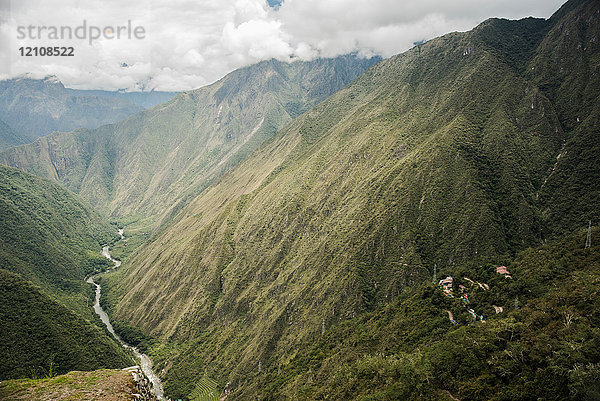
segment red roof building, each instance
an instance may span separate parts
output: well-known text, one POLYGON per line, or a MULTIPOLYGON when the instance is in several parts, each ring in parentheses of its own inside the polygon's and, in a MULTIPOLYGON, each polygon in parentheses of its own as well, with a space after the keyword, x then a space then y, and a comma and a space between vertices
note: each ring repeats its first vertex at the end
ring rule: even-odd
POLYGON ((496 272, 499 274, 510 274, 510 272, 508 271, 506 266, 500 266, 496 268, 496 272))
POLYGON ((509 271, 508 270, 506 266, 500 266, 496 268, 496 272, 503 275, 507 278, 512 278, 509 271))

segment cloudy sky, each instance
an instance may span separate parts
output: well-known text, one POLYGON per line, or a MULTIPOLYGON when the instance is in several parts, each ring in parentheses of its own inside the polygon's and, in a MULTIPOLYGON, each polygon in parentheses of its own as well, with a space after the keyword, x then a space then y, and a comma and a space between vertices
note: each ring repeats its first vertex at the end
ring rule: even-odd
POLYGON ((330 57, 351 52, 367 55, 376 54, 386 57, 409 49, 415 41, 429 39, 453 31, 467 31, 489 17, 520 18, 531 16, 548 18, 566 0, 284 0, 279 5, 280 0, 145 0, 0 0, 0 79, 27 74, 34 77, 56 75, 66 86, 80 89, 131 90, 187 90, 211 83, 233 70, 268 58, 309 60, 318 57, 330 57), (19 55, 21 47, 73 46, 75 55, 71 57, 27 57, 19 55), (78 33, 80 38, 68 37, 69 30, 78 33), (50 37, 54 26, 57 37, 50 37), (137 27, 138 39, 132 34, 137 27), (119 29, 121 39, 114 37, 119 29), (100 38, 89 41, 100 32, 100 38), (86 27, 76 31, 85 22, 86 27))

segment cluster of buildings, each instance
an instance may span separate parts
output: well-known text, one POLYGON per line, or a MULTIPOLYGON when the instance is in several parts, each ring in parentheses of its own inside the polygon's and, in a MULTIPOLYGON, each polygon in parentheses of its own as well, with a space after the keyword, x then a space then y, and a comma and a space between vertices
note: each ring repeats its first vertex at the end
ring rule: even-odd
MULTIPOLYGON (((461 284, 458 287, 461 294, 460 299, 470 315, 472 316, 475 321, 479 319, 482 323, 486 321, 483 315, 479 315, 471 308, 467 307, 471 303, 467 289, 468 288, 461 284)), ((446 297, 454 298, 453 289, 454 280, 452 276, 449 276, 439 281, 439 285, 446 297)), ((508 279, 512 279, 511 274, 506 266, 496 267, 496 273, 501 275, 508 279)), ((472 286, 476 284, 484 290, 489 290, 489 286, 484 283, 475 282, 467 277, 463 277, 465 281, 469 282, 472 286)), ((449 311, 449 318, 453 324, 458 325, 458 324, 449 311)), ((493 306, 497 314, 503 311, 502 307, 493 306)))

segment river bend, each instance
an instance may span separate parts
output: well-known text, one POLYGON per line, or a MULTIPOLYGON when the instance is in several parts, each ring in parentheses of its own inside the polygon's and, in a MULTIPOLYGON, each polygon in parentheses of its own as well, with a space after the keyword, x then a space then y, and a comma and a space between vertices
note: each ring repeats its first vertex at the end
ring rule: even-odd
MULTIPOLYGON (((148 378, 152 384, 152 392, 160 401, 169 401, 164 395, 162 384, 159 377, 154 372, 152 368, 152 363, 150 359, 146 354, 142 353, 135 347, 131 346, 121 339, 119 335, 115 332, 108 316, 99 303, 101 295, 101 286, 93 280, 103 273, 100 273, 89 277, 86 281, 96 287, 95 295, 94 312, 98 315, 109 331, 119 342, 123 347, 132 351, 139 362, 139 365, 142 371, 148 378)), ((109 251, 109 245, 103 247, 102 251, 102 255, 113 262, 114 266, 111 270, 118 268, 121 264, 121 262, 112 258, 109 251)), ((122 239, 124 239, 123 232, 123 228, 118 231, 122 239)))

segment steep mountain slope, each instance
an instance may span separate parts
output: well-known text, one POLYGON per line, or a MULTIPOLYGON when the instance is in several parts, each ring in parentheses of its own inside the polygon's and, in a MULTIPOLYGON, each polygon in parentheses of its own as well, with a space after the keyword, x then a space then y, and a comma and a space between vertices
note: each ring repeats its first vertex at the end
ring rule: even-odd
POLYGON ((58 181, 87 200, 98 209, 114 216, 136 218, 148 217, 150 224, 166 220, 222 173, 245 157, 286 123, 347 84, 377 60, 366 60, 351 56, 307 62, 284 63, 272 60, 235 71, 212 85, 178 95, 168 103, 140 113, 122 122, 91 131, 85 130, 51 135, 32 144, 12 149, 0 155, 0 162, 58 181))
POLYGON ((101 368, 120 368, 132 365, 132 360, 118 344, 110 338, 98 327, 85 320, 40 291, 40 289, 13 273, 0 269, 0 358, 0 379, 52 375, 77 370, 93 370, 101 368))
POLYGON ((24 143, 25 139, 16 134, 13 129, 9 126, 5 122, 0 120, 0 151, 8 148, 14 146, 24 143))
POLYGON ((542 210, 549 232, 567 232, 587 224, 588 220, 595 222, 600 221, 600 179, 600 164, 597 159, 600 152, 600 112, 598 95, 600 91, 600 6, 596 3, 579 0, 570 2, 552 19, 554 25, 540 46, 528 69, 530 78, 543 90, 556 107, 556 111, 567 135, 557 159, 540 193, 540 201, 547 207, 542 210))
MULTIPOLYGON (((557 400, 594 400, 600 393, 599 361, 600 324, 598 288, 600 273, 600 245, 584 250, 585 232, 580 231, 557 243, 521 252, 509 266, 513 279, 506 279, 489 267, 448 271, 456 278, 468 277, 489 285, 489 291, 472 285, 466 280, 462 280, 468 291, 468 308, 461 305, 459 288, 454 289, 455 299, 445 297, 439 288, 426 283, 403 299, 391 303, 376 311, 345 322, 299 346, 302 350, 285 367, 265 366, 263 374, 254 374, 249 393, 278 400, 300 398, 325 399, 414 400, 529 400, 534 399, 557 400), (469 307, 486 316, 486 323, 475 322, 467 311, 469 307), (452 325, 448 320, 446 309, 452 309, 460 325, 452 325), (496 314, 494 306, 503 310, 496 314)), ((597 238, 600 232, 594 229, 592 237, 597 238)))
POLYGON ((77 128, 94 128, 104 124, 112 123, 123 119, 141 110, 141 107, 126 100, 104 97, 79 95, 68 90, 54 76, 41 80, 21 78, 0 81, 0 118, 13 128, 16 133, 30 142, 41 136, 47 135, 55 131, 70 131, 77 128))
POLYGON ((108 262, 100 254, 101 244, 109 242, 114 237, 114 229, 103 221, 101 217, 69 192, 55 184, 12 168, 0 166, 0 267, 15 273, 39 286, 43 291, 91 320, 94 312, 87 305, 90 288, 84 281, 85 275, 107 266, 108 262))
POLYGON ((589 103, 571 104, 575 113, 589 112, 588 125, 571 126, 563 109, 566 100, 542 85, 546 78, 542 65, 556 68, 544 53, 571 35, 564 27, 576 23, 585 32, 593 32, 600 17, 596 1, 571 2, 549 21, 531 19, 515 22, 490 19, 469 33, 447 35, 377 64, 348 86, 296 120, 190 203, 168 228, 137 253, 112 280, 110 298, 116 303, 115 316, 139 327, 165 344, 154 350, 167 379, 167 389, 174 396, 188 396, 206 370, 223 385, 229 381, 239 399, 269 398, 269 387, 253 387, 263 367, 278 371, 304 352, 298 347, 339 322, 381 309, 438 271, 509 262, 516 252, 565 232, 588 218, 590 198, 600 182, 598 153, 584 152, 585 138, 597 136, 598 95, 595 78, 581 70, 595 61, 598 49, 592 48, 585 64, 567 63, 559 87, 575 76, 588 91, 589 103), (569 182, 557 180, 563 173, 590 184, 567 198, 569 182), (569 142, 578 168, 555 163, 569 142), (569 201, 569 225, 551 218, 569 201))
POLYGON ((108 261, 100 255, 101 244, 112 241, 114 230, 74 195, 56 184, 12 168, 0 166, 0 379, 45 375, 51 370, 55 373, 109 367, 124 367, 132 364, 131 359, 119 344, 102 329, 90 322, 96 319, 88 304, 93 297, 91 289, 84 281, 86 275, 107 267, 108 261))

